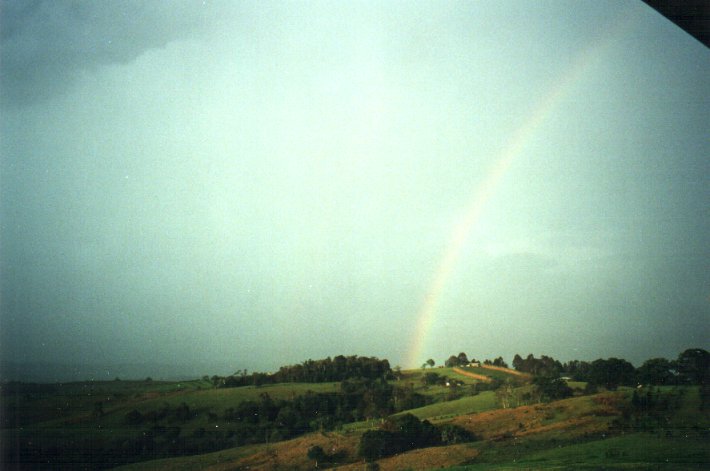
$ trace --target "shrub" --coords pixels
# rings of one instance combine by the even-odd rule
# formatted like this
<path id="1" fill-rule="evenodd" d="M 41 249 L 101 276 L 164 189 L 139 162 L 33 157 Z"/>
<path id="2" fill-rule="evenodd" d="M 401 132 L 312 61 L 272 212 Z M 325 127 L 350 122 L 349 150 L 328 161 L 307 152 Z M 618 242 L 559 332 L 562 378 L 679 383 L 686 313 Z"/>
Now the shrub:
<path id="1" fill-rule="evenodd" d="M 126 423 L 130 425 L 138 425 L 143 421 L 143 417 L 141 413 L 135 409 L 131 410 L 133 411 L 128 412 L 125 416 Z"/>
<path id="2" fill-rule="evenodd" d="M 478 439 L 473 433 L 457 425 L 451 424 L 445 424 L 439 428 L 441 437 L 441 443 L 445 445 L 449 445 L 474 441 Z"/>
<path id="3" fill-rule="evenodd" d="M 393 441 L 392 433 L 382 430 L 370 430 L 365 432 L 361 438 L 358 450 L 358 455 L 362 457 L 367 461 L 371 462 L 391 454 L 391 448 Z"/>

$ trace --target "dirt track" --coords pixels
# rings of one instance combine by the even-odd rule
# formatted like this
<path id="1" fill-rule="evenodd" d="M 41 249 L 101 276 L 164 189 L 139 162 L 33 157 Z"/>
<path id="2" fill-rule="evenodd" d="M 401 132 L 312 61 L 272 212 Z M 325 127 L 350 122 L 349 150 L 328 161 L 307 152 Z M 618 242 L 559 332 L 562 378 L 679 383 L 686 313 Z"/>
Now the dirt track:
<path id="1" fill-rule="evenodd" d="M 481 367 L 486 369 L 504 372 L 505 373 L 523 377 L 530 377 L 530 375 L 526 373 L 520 372 L 519 371 L 507 368 L 490 365 L 482 364 Z"/>
<path id="2" fill-rule="evenodd" d="M 457 367 L 453 367 L 453 371 L 464 376 L 465 376 L 485 382 L 491 382 L 492 380 L 491 378 L 487 376 L 469 372 Z"/>

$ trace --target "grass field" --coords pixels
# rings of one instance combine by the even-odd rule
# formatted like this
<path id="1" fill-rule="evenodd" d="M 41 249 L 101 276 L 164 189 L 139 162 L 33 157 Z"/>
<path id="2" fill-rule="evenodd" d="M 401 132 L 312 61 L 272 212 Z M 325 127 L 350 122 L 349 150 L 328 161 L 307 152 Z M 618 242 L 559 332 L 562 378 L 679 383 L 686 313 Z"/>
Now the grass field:
<path id="1" fill-rule="evenodd" d="M 532 452 L 517 459 L 501 463 L 483 463 L 449 468 L 450 470 L 473 471 L 494 469 L 498 470 L 509 469 L 561 469 L 565 470 L 582 469 L 640 469 L 691 470 L 706 469 L 710 459 L 710 449 L 706 441 L 697 435 L 689 438 L 679 437 L 660 437 L 646 433 L 637 433 L 564 446 L 554 446 L 547 449 Z"/>
<path id="2" fill-rule="evenodd" d="M 410 388 L 435 400 L 432 404 L 405 412 L 439 425 L 450 423 L 464 428 L 476 436 L 477 442 L 415 450 L 379 460 L 380 470 L 416 469 L 460 465 L 451 469 L 706 469 L 709 462 L 710 410 L 703 409 L 699 387 L 622 388 L 550 403 L 532 403 L 532 385 L 528 383 L 508 390 L 510 408 L 502 409 L 499 395 L 505 391 L 474 391 L 484 385 L 473 379 L 458 374 L 449 367 L 426 370 L 465 383 L 457 388 L 422 384 L 422 370 L 407 371 L 393 386 Z M 0 433 L 0 442 L 37 446 L 64 454 L 62 463 L 86 463 L 87 469 L 107 461 L 93 452 L 111 450 L 129 454 L 144 434 L 154 434 L 155 442 L 164 447 L 173 429 L 176 438 L 190 441 L 199 436 L 228 438 L 236 427 L 224 418 L 224 411 L 244 401 L 257 401 L 266 393 L 273 399 L 292 399 L 309 391 L 319 393 L 339 391 L 339 383 L 302 384 L 296 383 L 216 389 L 208 381 L 196 380 L 184 382 L 130 381 L 86 382 L 37 387 L 29 386 L 23 391 L 3 390 L 3 429 Z M 309 447 L 317 443 L 326 450 L 340 450 L 344 453 L 338 469 L 362 469 L 362 461 L 357 456 L 357 446 L 363 433 L 382 424 L 383 418 L 348 424 L 331 432 L 308 433 L 289 440 L 231 448 L 235 444 L 203 449 L 203 453 L 132 464 L 125 469 L 313 469 L 314 462 L 306 457 Z M 193 415 L 186 421 L 169 415 L 157 422 L 146 419 L 139 425 L 129 425 L 126 414 L 134 409 L 146 415 L 163 407 L 174 412 L 185 403 Z M 475 372 L 509 376 L 504 372 L 478 368 Z M 632 397 L 640 398 L 651 406 L 633 406 Z M 102 414 L 96 414 L 96 402 L 102 402 Z M 164 453 L 153 457 L 175 456 Z"/>
<path id="3" fill-rule="evenodd" d="M 436 403 L 423 407 L 406 411 L 416 416 L 420 419 L 441 420 L 454 417 L 455 416 L 481 412 L 491 410 L 498 407 L 496 397 L 494 391 L 485 391 L 475 396 L 468 396 L 458 399 L 450 401 Z"/>
<path id="4" fill-rule="evenodd" d="M 480 439 L 469 444 L 419 449 L 377 461 L 381 471 L 405 469 L 421 470 L 445 467 L 450 470 L 585 469 L 636 469 L 689 470 L 706 469 L 710 459 L 707 442 L 707 429 L 697 426 L 707 420 L 708 412 L 697 413 L 698 388 L 667 389 L 664 394 L 678 394 L 677 410 L 681 412 L 675 428 L 648 433 L 621 428 L 615 425 L 629 403 L 629 391 L 606 392 L 591 396 L 576 397 L 545 404 L 537 404 L 509 409 L 497 409 L 493 392 L 407 411 L 443 423 L 452 422 L 473 431 Z M 236 448 L 210 454 L 131 465 L 127 469 L 248 469 L 313 469 L 313 462 L 304 458 L 311 444 L 328 444 L 347 451 L 345 461 L 338 465 L 338 469 L 349 470 L 364 469 L 364 463 L 355 455 L 358 438 L 365 429 L 378 426 L 380 421 L 361 422 L 362 428 L 346 427 L 344 431 L 327 434 L 310 434 L 291 441 L 265 446 Z M 691 426 L 682 412 L 694 411 L 696 416 Z M 458 462 L 469 464 L 449 467 Z"/>
<path id="5" fill-rule="evenodd" d="M 259 387 L 250 386 L 237 388 L 207 389 L 206 382 L 199 381 L 174 383 L 146 382 L 122 382 L 104 384 L 78 383 L 62 386 L 61 394 L 26 395 L 9 395 L 4 397 L 5 419 L 10 420 L 10 415 L 19 417 L 17 425 L 22 426 L 22 434 L 39 433 L 49 433 L 59 428 L 65 436 L 73 431 L 79 434 L 85 433 L 88 427 L 113 431 L 117 434 L 131 435 L 131 428 L 125 425 L 125 414 L 134 409 L 142 413 L 166 407 L 173 408 L 184 403 L 198 416 L 183 427 L 188 430 L 221 425 L 223 420 L 210 420 L 209 412 L 221 418 L 225 410 L 247 400 L 258 400 L 261 394 L 267 394 L 273 399 L 290 399 L 308 392 L 338 392 L 340 383 L 290 383 L 270 385 Z M 100 417 L 94 417 L 95 402 L 102 402 L 104 414 Z"/>
<path id="6" fill-rule="evenodd" d="M 200 380 L 181 382 L 143 381 L 127 381 L 81 382 L 45 385 L 36 388 L 32 386 L 23 386 L 23 391 L 14 393 L 11 385 L 6 385 L 3 390 L 2 400 L 4 412 L 3 417 L 3 427 L 26 426 L 52 420 L 61 420 L 92 412 L 96 402 L 100 401 L 108 409 L 141 402 L 151 398 L 179 393 L 186 393 L 212 387 L 210 383 Z"/>
<path id="7" fill-rule="evenodd" d="M 186 471 L 203 469 L 221 464 L 235 461 L 267 449 L 270 446 L 266 444 L 259 444 L 228 449 L 206 454 L 175 458 L 169 458 L 138 463 L 117 467 L 116 470 L 152 471 L 157 470 L 163 470 Z"/>

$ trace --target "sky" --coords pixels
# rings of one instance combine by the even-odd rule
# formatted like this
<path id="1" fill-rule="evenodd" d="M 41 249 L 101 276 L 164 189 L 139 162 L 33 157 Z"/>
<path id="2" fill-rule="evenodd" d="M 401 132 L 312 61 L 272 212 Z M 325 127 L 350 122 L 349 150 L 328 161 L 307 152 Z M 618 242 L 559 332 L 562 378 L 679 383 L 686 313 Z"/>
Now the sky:
<path id="1" fill-rule="evenodd" d="M 282 365 L 342 354 L 386 357 L 393 366 L 414 367 L 433 357 L 438 364 L 460 351 L 478 359 L 543 353 L 562 360 L 622 357 L 637 365 L 652 357 L 674 358 L 688 347 L 710 347 L 710 132 L 710 51 L 640 1 L 318 2 L 117 1 L 113 2 L 0 1 L 0 8 L 0 350 L 4 361 L 82 365 L 144 364 L 197 365 L 211 375 L 224 368 L 272 371 Z"/>

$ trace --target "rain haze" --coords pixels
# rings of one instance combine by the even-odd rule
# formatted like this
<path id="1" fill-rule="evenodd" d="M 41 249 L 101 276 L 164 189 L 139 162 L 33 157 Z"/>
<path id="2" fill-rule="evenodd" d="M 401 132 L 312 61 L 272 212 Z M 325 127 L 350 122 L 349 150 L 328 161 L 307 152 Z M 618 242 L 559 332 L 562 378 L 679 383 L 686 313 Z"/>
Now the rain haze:
<path id="1" fill-rule="evenodd" d="M 0 1 L 0 337 L 3 362 L 43 365 L 44 379 L 59 379 L 62 364 L 75 376 L 225 374 L 240 368 L 270 372 L 282 365 L 342 354 L 386 357 L 393 366 L 413 367 L 463 351 L 477 358 L 545 353 L 561 360 L 623 357 L 638 366 L 647 358 L 674 358 L 687 347 L 707 348 L 710 337 L 710 184 L 710 50 L 641 2 L 74 2 Z"/>

